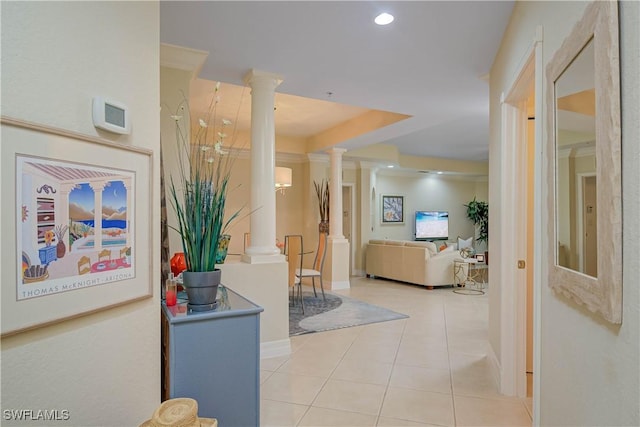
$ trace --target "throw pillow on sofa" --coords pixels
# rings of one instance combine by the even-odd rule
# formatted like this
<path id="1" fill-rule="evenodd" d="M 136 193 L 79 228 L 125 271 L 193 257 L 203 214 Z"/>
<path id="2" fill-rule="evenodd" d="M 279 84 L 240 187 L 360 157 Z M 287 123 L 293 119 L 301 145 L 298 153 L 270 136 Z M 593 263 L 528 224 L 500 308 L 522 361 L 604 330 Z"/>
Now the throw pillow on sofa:
<path id="1" fill-rule="evenodd" d="M 465 248 L 470 247 L 468 248 L 473 248 L 473 236 L 467 239 L 463 239 L 458 236 L 457 241 L 457 245 L 459 250 Z"/>

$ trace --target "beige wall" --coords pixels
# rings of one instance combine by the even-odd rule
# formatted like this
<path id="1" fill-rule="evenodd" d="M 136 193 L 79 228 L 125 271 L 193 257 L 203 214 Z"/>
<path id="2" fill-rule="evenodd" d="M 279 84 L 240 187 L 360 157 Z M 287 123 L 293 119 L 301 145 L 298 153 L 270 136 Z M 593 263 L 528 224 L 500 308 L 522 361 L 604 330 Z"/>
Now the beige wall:
<path id="1" fill-rule="evenodd" d="M 540 380 L 539 423 L 546 426 L 559 425 L 640 425 L 639 403 L 640 399 L 640 340 L 639 336 L 640 288 L 636 286 L 640 263 L 636 254 L 640 253 L 640 185 L 639 117 L 640 113 L 639 75 L 640 3 L 628 1 L 620 3 L 621 37 L 622 104 L 623 182 L 623 251 L 625 255 L 623 271 L 623 325 L 617 326 L 609 325 L 579 306 L 552 292 L 548 286 L 543 269 L 540 306 L 541 342 L 537 343 L 540 350 Z M 490 205 L 499 207 L 499 193 L 501 177 L 499 158 L 501 136 L 500 95 L 507 91 L 539 25 L 543 26 L 543 63 L 546 64 L 584 11 L 586 2 L 532 2 L 516 2 L 510 23 L 491 71 L 490 96 Z M 497 292 L 490 294 L 490 341 L 496 355 L 500 355 L 500 288 Z M 497 212 L 494 208 L 491 218 L 492 242 L 500 242 L 500 219 L 508 212 Z M 492 283 L 501 278 L 493 260 L 499 261 L 499 257 L 492 256 Z M 544 202 L 537 210 L 540 215 L 547 210 Z M 543 216 L 542 227 L 546 231 L 547 219 Z M 499 253 L 499 247 L 493 245 L 490 251 Z M 546 190 L 543 186 L 542 200 L 546 200 Z"/>
<path id="2" fill-rule="evenodd" d="M 376 200 L 373 207 L 374 211 L 371 238 L 414 240 L 414 213 L 418 210 L 440 210 L 449 212 L 449 241 L 455 241 L 457 237 L 467 238 L 475 234 L 474 225 L 466 218 L 466 208 L 463 206 L 477 196 L 480 201 L 487 192 L 487 182 L 444 177 L 429 175 L 398 175 L 378 174 L 376 181 Z M 404 196 L 404 225 L 381 224 L 381 195 L 395 195 Z"/>
<path id="3" fill-rule="evenodd" d="M 155 2 L 114 3 L 110 2 L 3 2 L 1 19 L 2 89 L 2 114 L 149 149 L 154 152 L 152 212 L 151 220 L 154 239 L 150 242 L 152 283 L 159 283 L 159 181 L 158 177 L 159 133 L 159 7 Z M 2 339 L 1 363 L 2 373 L 2 409 L 67 409 L 72 417 L 68 425 L 101 426 L 137 425 L 149 417 L 160 400 L 160 358 L 159 291 L 151 298 Z M 92 96 L 101 95 L 123 102 L 129 107 L 133 122 L 132 135 L 120 137 L 94 129 L 91 117 Z M 15 276 L 12 263 L 2 263 L 2 283 L 9 286 Z M 41 421 L 17 423 L 21 425 L 46 425 Z M 1 242 L 8 241 L 13 236 L 2 236 Z M 11 196 L 3 194 L 3 200 L 11 200 Z M 3 419 L 2 425 L 14 424 Z"/>
<path id="4" fill-rule="evenodd" d="M 379 173 L 380 169 L 374 164 L 367 162 L 358 162 L 358 166 L 353 174 L 345 169 L 345 176 L 355 181 L 356 219 L 357 241 L 353 242 L 355 257 L 355 273 L 364 274 L 365 265 L 366 243 L 373 238 L 410 240 L 414 239 L 413 218 L 415 210 L 446 210 L 450 212 L 450 227 L 449 240 L 454 241 L 458 235 L 465 238 L 474 234 L 474 227 L 466 217 L 466 210 L 463 206 L 475 197 L 479 200 L 488 200 L 488 183 L 486 178 L 443 177 L 439 176 L 386 172 Z M 401 225 L 381 224 L 381 195 L 401 195 L 405 197 L 405 223 Z"/>
<path id="5" fill-rule="evenodd" d="M 188 94 L 193 72 L 174 68 L 160 67 L 160 83 L 161 111 L 160 118 L 161 128 L 162 162 L 165 180 L 165 189 L 167 221 L 170 226 L 177 227 L 178 222 L 173 208 L 170 187 L 172 171 L 179 171 L 179 154 L 178 150 L 179 144 L 176 138 L 176 122 L 170 116 L 178 113 L 179 107 L 184 100 L 183 94 Z M 175 230 L 169 228 L 169 239 L 170 255 L 183 251 L 180 236 Z M 188 168 L 188 163 L 185 159 L 183 167 Z M 176 173 L 173 179 L 178 179 Z"/>

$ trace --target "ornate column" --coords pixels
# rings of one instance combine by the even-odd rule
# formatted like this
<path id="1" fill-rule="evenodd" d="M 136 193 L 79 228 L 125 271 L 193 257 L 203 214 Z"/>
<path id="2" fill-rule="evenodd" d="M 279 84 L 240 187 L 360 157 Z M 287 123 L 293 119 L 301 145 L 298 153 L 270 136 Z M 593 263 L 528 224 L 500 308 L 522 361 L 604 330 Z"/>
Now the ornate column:
<path id="1" fill-rule="evenodd" d="M 327 151 L 330 156 L 330 169 L 331 173 L 330 188 L 330 238 L 344 238 L 342 226 L 342 155 L 347 149 L 333 148 Z"/>
<path id="2" fill-rule="evenodd" d="M 109 183 L 105 181 L 95 181 L 88 183 L 94 192 L 94 250 L 98 251 L 102 249 L 102 194 L 104 189 Z"/>
<path id="3" fill-rule="evenodd" d="M 276 246 L 276 210 L 275 187 L 275 133 L 274 112 L 275 90 L 282 81 L 280 76 L 255 70 L 251 70 L 245 77 L 245 83 L 250 86 L 252 99 L 251 108 L 251 210 L 250 222 L 251 243 L 243 258 L 243 262 L 258 263 L 280 261 L 282 257 L 279 250 Z"/>
<path id="4" fill-rule="evenodd" d="M 330 157 L 330 170 L 331 174 L 330 191 L 330 233 L 328 241 L 329 281 L 331 285 L 331 289 L 346 289 L 350 287 L 349 276 L 350 247 L 349 243 L 343 234 L 342 223 L 342 155 L 347 150 L 339 148 L 333 148 L 327 151 Z"/>
<path id="5" fill-rule="evenodd" d="M 69 195 L 72 190 L 76 187 L 76 183 L 64 183 L 60 185 L 59 192 L 59 201 L 58 205 L 60 210 L 58 216 L 59 220 L 58 223 L 64 225 L 70 226 L 69 209 Z M 69 243 L 69 237 L 63 240 L 66 248 L 67 246 L 67 252 L 71 252 L 71 246 Z M 71 231 L 70 228 L 65 235 L 66 236 L 70 235 Z"/>

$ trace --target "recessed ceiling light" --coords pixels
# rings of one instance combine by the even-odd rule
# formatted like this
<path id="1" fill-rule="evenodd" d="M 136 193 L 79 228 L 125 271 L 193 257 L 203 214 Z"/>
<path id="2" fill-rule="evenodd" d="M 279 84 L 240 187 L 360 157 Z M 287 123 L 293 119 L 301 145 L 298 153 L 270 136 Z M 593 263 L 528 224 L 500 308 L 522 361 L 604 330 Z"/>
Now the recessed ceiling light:
<path id="1" fill-rule="evenodd" d="M 388 13 L 384 12 L 384 13 L 379 14 L 374 20 L 375 23 L 379 25 L 385 25 L 389 24 L 394 21 L 394 16 Z"/>

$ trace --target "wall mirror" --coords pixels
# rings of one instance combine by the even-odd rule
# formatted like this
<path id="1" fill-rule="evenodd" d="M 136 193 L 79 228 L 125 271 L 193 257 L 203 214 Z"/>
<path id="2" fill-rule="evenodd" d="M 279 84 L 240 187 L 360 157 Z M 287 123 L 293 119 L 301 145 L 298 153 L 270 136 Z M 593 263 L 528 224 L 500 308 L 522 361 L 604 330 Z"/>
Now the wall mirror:
<path id="1" fill-rule="evenodd" d="M 611 323 L 621 323 L 622 305 L 622 243 L 620 105 L 618 23 L 617 1 L 595 1 L 587 6 L 584 14 L 547 65 L 547 109 L 548 205 L 549 212 L 548 245 L 549 284 L 553 289 L 601 316 Z"/>

